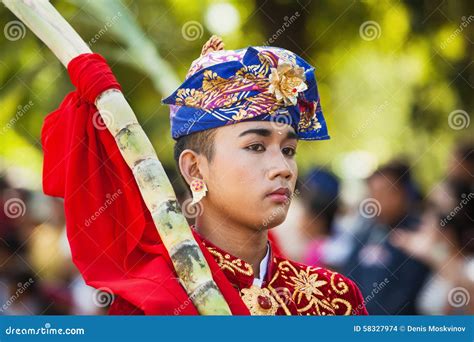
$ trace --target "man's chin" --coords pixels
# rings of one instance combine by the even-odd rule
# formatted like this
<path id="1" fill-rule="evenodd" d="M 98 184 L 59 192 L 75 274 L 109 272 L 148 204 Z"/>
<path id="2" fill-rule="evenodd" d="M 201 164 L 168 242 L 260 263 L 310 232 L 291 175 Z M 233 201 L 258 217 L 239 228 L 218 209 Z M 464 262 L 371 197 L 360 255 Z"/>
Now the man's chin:
<path id="1" fill-rule="evenodd" d="M 282 210 L 282 212 L 281 212 L 276 215 L 270 215 L 262 219 L 262 224 L 263 228 L 261 229 L 267 229 L 265 230 L 271 229 L 278 226 L 284 222 L 286 218 L 287 212 L 286 210 Z"/>

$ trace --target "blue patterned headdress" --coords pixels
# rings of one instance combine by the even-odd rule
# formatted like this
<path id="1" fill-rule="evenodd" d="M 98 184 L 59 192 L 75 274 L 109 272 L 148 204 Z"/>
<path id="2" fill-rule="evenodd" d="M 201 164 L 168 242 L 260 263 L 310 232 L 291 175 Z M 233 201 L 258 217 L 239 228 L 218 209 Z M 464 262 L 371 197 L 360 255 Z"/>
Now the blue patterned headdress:
<path id="1" fill-rule="evenodd" d="M 324 140 L 329 138 L 325 121 L 323 116 L 313 67 L 297 55 L 285 49 L 273 47 L 250 47 L 238 50 L 224 50 L 222 40 L 214 35 L 204 46 L 201 56 L 193 62 L 184 82 L 173 94 L 162 101 L 170 106 L 170 118 L 172 135 L 174 139 L 196 132 L 248 120 L 271 121 L 281 124 L 290 124 L 295 130 L 300 140 Z"/>

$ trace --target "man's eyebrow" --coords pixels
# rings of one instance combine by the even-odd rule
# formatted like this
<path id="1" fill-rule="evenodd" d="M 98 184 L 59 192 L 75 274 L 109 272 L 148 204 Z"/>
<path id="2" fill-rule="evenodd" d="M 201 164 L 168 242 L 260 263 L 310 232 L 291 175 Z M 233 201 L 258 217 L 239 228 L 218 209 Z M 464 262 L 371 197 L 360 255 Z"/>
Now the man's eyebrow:
<path id="1" fill-rule="evenodd" d="M 288 131 L 286 138 L 287 139 L 294 139 L 298 140 L 298 135 L 293 131 Z"/>
<path id="2" fill-rule="evenodd" d="M 258 128 L 256 129 L 250 129 L 243 132 L 239 134 L 239 137 L 250 134 L 255 134 L 260 135 L 266 137 L 268 137 L 272 135 L 272 131 L 264 128 Z M 298 138 L 297 134 L 293 131 L 289 131 L 287 134 L 286 139 L 298 139 Z"/>
<path id="3" fill-rule="evenodd" d="M 266 137 L 271 136 L 271 134 L 272 134 L 270 130 L 262 128 L 259 128 L 255 129 L 250 129 L 243 132 L 239 134 L 239 137 L 250 134 L 255 134 L 260 135 Z"/>

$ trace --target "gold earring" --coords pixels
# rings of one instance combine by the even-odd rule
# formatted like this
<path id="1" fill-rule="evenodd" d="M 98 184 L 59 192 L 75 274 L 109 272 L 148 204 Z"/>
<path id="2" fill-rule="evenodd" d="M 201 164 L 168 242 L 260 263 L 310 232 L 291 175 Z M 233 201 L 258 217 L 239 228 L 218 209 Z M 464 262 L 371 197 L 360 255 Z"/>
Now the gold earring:
<path id="1" fill-rule="evenodd" d="M 206 196 L 207 188 L 205 183 L 202 179 L 194 178 L 191 183 L 190 186 L 192 193 L 193 199 L 191 203 L 191 204 L 195 204 L 199 202 L 202 198 Z"/>

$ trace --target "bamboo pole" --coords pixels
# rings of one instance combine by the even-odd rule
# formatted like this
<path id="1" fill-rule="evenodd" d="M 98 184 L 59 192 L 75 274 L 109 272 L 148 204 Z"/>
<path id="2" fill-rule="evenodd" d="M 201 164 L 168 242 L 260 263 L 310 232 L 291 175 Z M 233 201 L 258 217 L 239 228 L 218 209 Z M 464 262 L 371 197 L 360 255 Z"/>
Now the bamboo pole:
<path id="1" fill-rule="evenodd" d="M 107 128 L 115 138 L 119 149 L 128 166 L 132 169 L 136 181 L 145 203 L 153 218 L 155 225 L 162 240 L 168 251 L 179 279 L 200 314 L 205 315 L 227 315 L 231 314 L 230 308 L 213 280 L 210 269 L 195 239 L 178 203 L 170 182 L 157 156 L 151 143 L 138 122 L 136 116 L 123 95 L 119 90 L 112 89 L 104 92 L 98 96 L 95 102 Z M 46 44 L 65 66 L 75 57 L 83 53 L 92 52 L 87 45 L 67 22 L 47 0 L 3 0 L 4 4 Z"/>

